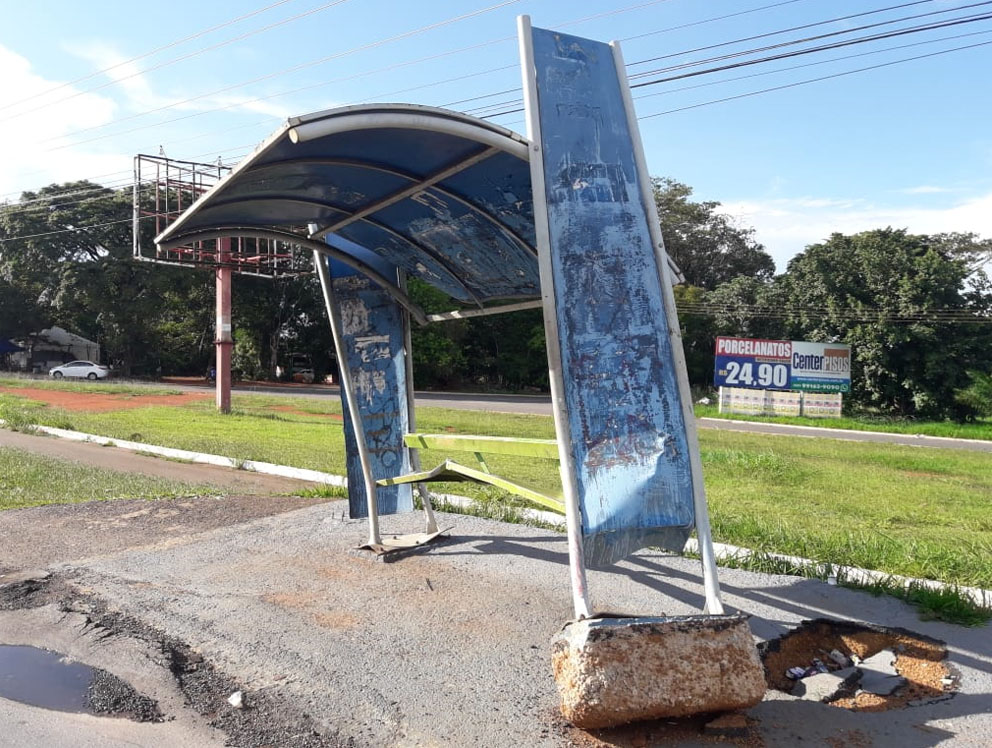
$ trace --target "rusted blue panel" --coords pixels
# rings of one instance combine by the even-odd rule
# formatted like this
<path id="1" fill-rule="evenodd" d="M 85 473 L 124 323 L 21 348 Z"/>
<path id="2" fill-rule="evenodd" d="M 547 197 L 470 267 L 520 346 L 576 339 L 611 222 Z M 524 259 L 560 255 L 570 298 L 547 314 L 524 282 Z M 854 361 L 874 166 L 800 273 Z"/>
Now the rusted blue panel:
<path id="1" fill-rule="evenodd" d="M 663 297 L 664 292 L 639 187 L 632 141 L 611 48 L 606 44 L 534 28 L 533 38 L 550 234 L 550 245 L 570 444 L 578 485 L 586 563 L 592 567 L 611 563 L 646 545 L 681 550 L 695 519 L 689 449 Z"/>
<path id="2" fill-rule="evenodd" d="M 408 323 L 402 310 L 376 283 L 333 259 L 329 264 L 335 300 L 341 316 L 344 344 L 353 378 L 374 477 L 380 479 L 410 472 L 409 455 L 402 437 L 409 429 L 409 416 L 406 387 L 405 346 L 404 325 Z M 352 415 L 342 394 L 349 494 L 349 517 L 356 518 L 368 516 L 366 495 L 357 446 L 351 424 Z M 384 515 L 413 510 L 412 488 L 408 485 L 377 488 L 378 512 Z M 397 270 L 372 253 L 334 236 L 328 236 L 327 243 L 361 258 L 388 277 L 395 277 Z"/>

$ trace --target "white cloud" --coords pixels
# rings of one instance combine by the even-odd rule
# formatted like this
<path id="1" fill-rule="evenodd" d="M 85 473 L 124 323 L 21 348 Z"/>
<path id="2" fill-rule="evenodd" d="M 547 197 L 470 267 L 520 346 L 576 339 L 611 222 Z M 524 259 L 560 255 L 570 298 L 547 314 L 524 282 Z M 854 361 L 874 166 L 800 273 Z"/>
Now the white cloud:
<path id="1" fill-rule="evenodd" d="M 992 237 L 992 192 L 962 200 L 948 207 L 935 207 L 924 204 L 895 206 L 877 205 L 865 200 L 845 200 L 798 198 L 730 202 L 722 204 L 721 210 L 756 230 L 756 238 L 764 244 L 775 260 L 781 272 L 789 260 L 807 246 L 824 240 L 836 232 L 847 234 L 884 227 L 905 228 L 914 233 L 973 232 L 985 237 Z"/>
<path id="2" fill-rule="evenodd" d="M 913 187 L 907 188 L 899 191 L 905 194 L 915 195 L 918 194 L 931 194 L 948 193 L 954 191 L 950 188 L 930 185 L 921 185 Z"/>
<path id="3" fill-rule="evenodd" d="M 129 169 L 131 156 L 94 149 L 81 148 L 50 152 L 51 144 L 68 132 L 110 122 L 118 108 L 111 98 L 97 93 L 82 94 L 62 103 L 54 103 L 35 112 L 29 111 L 41 106 L 80 93 L 80 89 L 70 86 L 61 87 L 63 82 L 44 78 L 33 71 L 27 59 L 0 44 L 0 70 L 4 71 L 4 99 L 16 103 L 8 109 L 0 110 L 0 164 L 0 200 L 17 196 L 7 194 L 35 188 L 45 184 Z"/>

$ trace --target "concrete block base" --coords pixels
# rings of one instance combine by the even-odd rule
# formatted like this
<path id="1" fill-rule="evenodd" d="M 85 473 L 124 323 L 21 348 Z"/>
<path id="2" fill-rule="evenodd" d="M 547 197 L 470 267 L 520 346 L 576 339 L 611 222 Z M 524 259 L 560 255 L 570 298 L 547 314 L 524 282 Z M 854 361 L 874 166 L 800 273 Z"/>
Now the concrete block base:
<path id="1" fill-rule="evenodd" d="M 744 616 L 692 616 L 688 617 L 591 619 L 568 623 L 552 644 L 552 668 L 560 693 L 563 716 L 576 726 L 585 729 L 609 727 L 639 720 L 686 716 L 699 713 L 728 711 L 750 707 L 761 701 L 766 689 L 763 668 Z"/>

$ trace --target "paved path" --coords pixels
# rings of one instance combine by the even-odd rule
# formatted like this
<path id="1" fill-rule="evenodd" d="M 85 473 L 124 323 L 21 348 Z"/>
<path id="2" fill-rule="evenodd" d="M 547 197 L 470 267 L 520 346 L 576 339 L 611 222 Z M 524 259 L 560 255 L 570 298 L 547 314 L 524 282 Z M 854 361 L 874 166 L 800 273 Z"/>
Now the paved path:
<path id="1" fill-rule="evenodd" d="M 71 563 L 76 581 L 115 608 L 183 640 L 249 689 L 277 693 L 358 746 L 645 746 L 714 744 L 665 721 L 592 735 L 571 729 L 557 718 L 555 687 L 550 674 L 549 641 L 570 614 L 565 537 L 554 533 L 462 516 L 443 516 L 444 525 L 454 525 L 453 538 L 430 551 L 389 564 L 375 563 L 349 552 L 364 534 L 365 524 L 341 519 L 343 504 L 330 503 L 194 535 L 168 543 Z M 884 713 L 855 713 L 773 692 L 747 714 L 755 721 L 753 744 L 776 746 L 837 744 L 919 746 L 992 744 L 988 696 L 992 691 L 992 627 L 967 628 L 920 620 L 913 609 L 898 601 L 808 580 L 722 569 L 720 575 L 727 605 L 752 615 L 749 622 L 757 639 L 776 637 L 804 619 L 824 616 L 902 627 L 947 641 L 952 665 L 961 673 L 961 691 L 952 699 Z M 689 614 L 703 603 L 698 562 L 643 551 L 608 573 L 591 571 L 589 582 L 598 608 L 634 614 Z M 421 516 L 384 517 L 387 533 L 420 530 Z"/>

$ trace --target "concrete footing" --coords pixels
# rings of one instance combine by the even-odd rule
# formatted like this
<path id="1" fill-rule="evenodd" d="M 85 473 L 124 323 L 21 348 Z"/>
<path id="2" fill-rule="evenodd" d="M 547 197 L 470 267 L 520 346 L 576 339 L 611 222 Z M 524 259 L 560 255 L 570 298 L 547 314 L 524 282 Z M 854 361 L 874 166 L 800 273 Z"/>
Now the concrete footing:
<path id="1" fill-rule="evenodd" d="M 568 623 L 552 646 L 552 668 L 560 692 L 562 715 L 578 728 L 604 728 L 634 721 L 747 708 L 761 701 L 766 689 L 764 674 L 746 619 L 741 616 L 692 616 L 688 617 L 591 619 Z"/>

